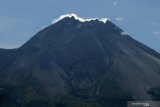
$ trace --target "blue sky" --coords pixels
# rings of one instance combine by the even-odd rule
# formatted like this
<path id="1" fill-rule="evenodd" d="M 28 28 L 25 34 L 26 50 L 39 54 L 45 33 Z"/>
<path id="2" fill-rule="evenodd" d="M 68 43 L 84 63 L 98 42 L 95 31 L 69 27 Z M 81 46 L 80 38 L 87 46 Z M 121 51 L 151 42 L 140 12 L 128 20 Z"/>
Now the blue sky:
<path id="1" fill-rule="evenodd" d="M 61 14 L 74 13 L 81 17 L 87 18 L 96 17 L 100 18 L 105 17 L 110 18 L 110 20 L 119 26 L 126 31 L 135 39 L 147 45 L 160 53 L 160 11 L 159 13 L 160 7 L 160 0 L 0 0 L 0 48 L 16 48 L 20 46 L 26 42 L 30 38 L 41 29 L 44 27 L 42 26 L 50 25 L 53 19 L 58 18 Z"/>

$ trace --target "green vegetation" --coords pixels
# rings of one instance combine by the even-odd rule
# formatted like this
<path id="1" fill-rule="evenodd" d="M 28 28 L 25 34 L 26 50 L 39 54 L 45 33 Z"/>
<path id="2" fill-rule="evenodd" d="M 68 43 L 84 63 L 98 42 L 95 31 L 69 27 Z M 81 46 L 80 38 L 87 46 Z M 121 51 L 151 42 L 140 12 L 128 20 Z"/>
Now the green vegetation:
<path id="1" fill-rule="evenodd" d="M 22 104 L 27 104 L 32 101 L 37 101 L 45 99 L 39 95 L 38 94 L 30 85 L 29 87 L 27 87 L 24 91 L 24 97 L 22 102 L 24 103 Z"/>
<path id="2" fill-rule="evenodd" d="M 69 95 L 59 95 L 57 96 L 52 99 L 51 98 L 51 102 L 53 106 L 54 107 L 101 107 L 97 102 L 91 101 L 86 101 L 82 99 L 77 98 Z"/>
<path id="3" fill-rule="evenodd" d="M 115 81 L 112 80 L 114 79 L 105 79 L 99 91 L 99 95 L 95 96 L 92 96 L 92 100 L 87 99 L 72 95 L 71 93 L 67 95 L 61 94 L 58 95 L 53 97 L 48 97 L 44 95 L 42 95 L 35 90 L 34 87 L 30 86 L 16 85 L 16 86 L 11 85 L 5 88 L 8 93 L 6 100 L 7 104 L 3 106 L 5 107 L 9 107 L 8 103 L 10 106 L 21 107 L 127 107 L 127 101 L 133 100 L 131 96 L 122 90 Z M 152 91 L 152 94 L 155 94 L 154 91 Z"/>
<path id="4" fill-rule="evenodd" d="M 107 79 L 102 85 L 100 92 L 100 95 L 98 97 L 98 103 L 104 107 L 127 107 L 127 101 L 131 101 L 134 99 L 131 97 L 132 96 L 128 94 L 121 89 L 115 81 L 112 80 L 114 79 Z"/>
<path id="5" fill-rule="evenodd" d="M 152 95 L 153 100 L 158 101 L 160 101 L 160 86 L 153 88 L 148 91 L 149 94 Z"/>

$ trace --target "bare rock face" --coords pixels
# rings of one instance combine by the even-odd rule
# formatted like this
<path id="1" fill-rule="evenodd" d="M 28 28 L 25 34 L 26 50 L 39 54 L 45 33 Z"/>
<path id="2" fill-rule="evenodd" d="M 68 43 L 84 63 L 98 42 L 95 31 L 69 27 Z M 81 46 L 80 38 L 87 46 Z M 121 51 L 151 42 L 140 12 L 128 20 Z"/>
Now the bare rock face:
<path id="1" fill-rule="evenodd" d="M 6 107 L 41 107 L 42 105 L 46 107 L 107 107 L 105 106 L 114 107 L 125 107 L 128 100 L 149 100 L 151 101 L 158 97 L 154 90 L 159 89 L 160 79 L 160 54 L 133 39 L 121 29 L 116 26 L 109 20 L 105 23 L 98 20 L 94 20 L 83 22 L 78 21 L 73 17 L 67 17 L 63 19 L 39 32 L 26 43 L 18 49 L 8 50 L 0 49 L 0 87 L 3 91 L 5 96 L 3 106 Z"/>

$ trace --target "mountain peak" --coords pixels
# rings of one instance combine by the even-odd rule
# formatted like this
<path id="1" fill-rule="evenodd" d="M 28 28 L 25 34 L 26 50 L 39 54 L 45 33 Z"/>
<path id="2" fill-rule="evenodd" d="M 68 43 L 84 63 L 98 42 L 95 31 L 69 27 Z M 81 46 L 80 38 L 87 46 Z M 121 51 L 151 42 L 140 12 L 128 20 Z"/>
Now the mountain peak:
<path id="1" fill-rule="evenodd" d="M 99 21 L 105 23 L 110 19 L 106 18 L 82 18 L 73 13 L 68 14 L 62 15 L 58 18 L 53 20 L 52 23 L 53 24 L 67 17 L 70 18 L 74 18 L 75 20 L 79 20 L 81 22 L 85 22 L 98 20 Z"/>

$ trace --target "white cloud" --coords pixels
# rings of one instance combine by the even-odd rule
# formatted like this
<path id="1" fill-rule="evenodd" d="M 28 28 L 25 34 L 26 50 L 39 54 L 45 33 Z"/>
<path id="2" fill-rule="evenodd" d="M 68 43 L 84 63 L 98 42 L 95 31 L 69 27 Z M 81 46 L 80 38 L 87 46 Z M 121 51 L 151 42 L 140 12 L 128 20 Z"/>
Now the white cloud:
<path id="1" fill-rule="evenodd" d="M 115 19 L 117 22 L 121 22 L 125 19 L 121 17 L 118 17 Z"/>
<path id="2" fill-rule="evenodd" d="M 50 25 L 44 25 L 39 29 L 42 30 L 49 26 Z"/>
<path id="3" fill-rule="evenodd" d="M 113 4 L 113 6 L 117 6 L 118 5 L 118 1 L 114 1 Z"/>
<path id="4" fill-rule="evenodd" d="M 160 36 L 160 32 L 156 31 L 152 32 L 152 34 L 156 36 Z"/>
<path id="5" fill-rule="evenodd" d="M 124 31 L 120 33 L 122 36 L 125 36 L 130 34 L 128 32 L 124 32 Z"/>
<path id="6" fill-rule="evenodd" d="M 154 25 L 157 23 L 153 22 L 150 24 Z"/>
<path id="7" fill-rule="evenodd" d="M 106 18 L 83 18 L 79 17 L 75 14 L 73 13 L 69 13 L 71 14 L 61 15 L 58 19 L 54 19 L 52 22 L 52 24 L 53 24 L 67 17 L 71 18 L 72 17 L 76 18 L 75 19 L 80 21 L 83 22 L 94 20 L 98 20 L 97 19 L 102 22 L 106 23 L 106 21 L 110 19 Z"/>

